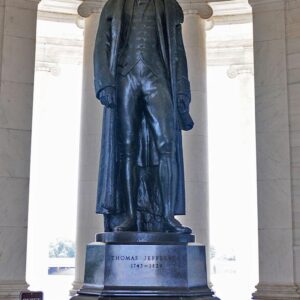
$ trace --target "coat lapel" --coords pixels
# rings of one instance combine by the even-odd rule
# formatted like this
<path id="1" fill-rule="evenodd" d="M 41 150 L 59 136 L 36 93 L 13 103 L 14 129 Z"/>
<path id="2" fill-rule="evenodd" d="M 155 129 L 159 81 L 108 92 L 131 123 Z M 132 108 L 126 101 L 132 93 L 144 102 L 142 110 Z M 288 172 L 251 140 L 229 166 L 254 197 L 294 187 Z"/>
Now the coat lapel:
<path id="1" fill-rule="evenodd" d="M 125 0 L 125 4 L 124 7 L 126 7 L 126 11 L 128 11 L 130 16 L 129 24 L 129 28 L 127 30 L 126 37 L 125 41 L 128 41 L 129 36 L 131 29 L 132 21 L 134 10 L 134 8 L 135 0 Z"/>
<path id="2" fill-rule="evenodd" d="M 176 44 L 175 37 L 176 39 L 175 28 L 174 24 L 171 19 L 175 17 L 175 12 L 173 8 L 174 6 L 172 5 L 173 1 L 169 0 L 163 0 L 164 2 L 165 10 L 166 26 L 168 45 L 168 49 L 169 61 L 168 65 L 170 70 L 170 74 L 172 91 L 173 99 L 175 103 L 176 87 L 176 79 L 175 81 L 176 75 Z"/>
<path id="3" fill-rule="evenodd" d="M 163 0 L 153 0 L 155 7 L 156 11 L 156 15 L 157 25 L 160 43 L 161 51 L 165 65 L 166 66 L 168 71 L 169 71 L 169 65 L 166 52 L 168 48 L 166 44 L 165 39 L 163 27 L 163 22 L 161 18 L 162 15 L 165 10 Z"/>
<path id="4" fill-rule="evenodd" d="M 112 23 L 112 41 L 111 52 L 110 61 L 111 71 L 114 76 L 116 72 L 116 67 L 117 59 L 116 61 L 117 53 L 117 52 L 119 48 L 120 36 L 121 32 L 122 14 L 124 9 L 125 1 L 127 0 L 113 0 L 115 4 L 114 9 L 114 15 Z"/>

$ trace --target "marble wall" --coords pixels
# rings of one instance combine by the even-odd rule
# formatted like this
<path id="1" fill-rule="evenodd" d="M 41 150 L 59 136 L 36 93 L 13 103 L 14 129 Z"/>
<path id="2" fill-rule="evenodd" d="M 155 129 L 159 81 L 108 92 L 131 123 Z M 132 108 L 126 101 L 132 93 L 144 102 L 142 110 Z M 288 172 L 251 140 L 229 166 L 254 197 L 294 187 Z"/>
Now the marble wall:
<path id="1" fill-rule="evenodd" d="M 32 109 L 35 49 L 36 16 L 38 0 L 0 0 L 0 7 L 0 112 L 0 271 L 0 299 L 5 299 L 17 297 L 20 291 L 28 286 L 25 281 L 26 257 L 28 198 L 29 182 L 30 154 Z"/>
<path id="2" fill-rule="evenodd" d="M 293 246 L 295 270 L 295 280 L 298 286 L 300 283 L 300 97 L 299 99 L 300 91 L 300 1 L 295 1 L 287 0 L 285 9 L 286 31 L 286 52 L 287 74 L 287 89 L 289 100 L 289 119 L 290 141 L 291 173 L 291 189 L 293 216 Z"/>
<path id="3" fill-rule="evenodd" d="M 300 156 L 299 131 L 299 110 L 300 106 L 299 96 L 300 28 L 300 0 L 284 1 L 254 1 L 249 1 L 253 8 L 255 63 L 256 109 L 257 174 L 258 202 L 260 282 L 254 295 L 254 299 L 299 299 L 300 295 L 296 286 L 299 282 L 299 216 L 299 160 Z"/>

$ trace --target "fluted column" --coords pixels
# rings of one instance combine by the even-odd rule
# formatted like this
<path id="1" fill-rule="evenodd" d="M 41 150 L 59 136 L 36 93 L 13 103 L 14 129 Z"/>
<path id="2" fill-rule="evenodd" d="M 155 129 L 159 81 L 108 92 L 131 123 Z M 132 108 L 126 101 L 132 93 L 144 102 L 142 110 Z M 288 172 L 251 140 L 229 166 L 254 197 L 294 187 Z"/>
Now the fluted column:
<path id="1" fill-rule="evenodd" d="M 84 274 L 85 251 L 86 245 L 94 241 L 96 233 L 103 231 L 103 224 L 102 217 L 95 214 L 96 204 L 96 199 L 100 146 L 100 136 L 102 124 L 102 108 L 95 96 L 94 88 L 93 69 L 93 56 L 94 44 L 101 10 L 105 1 L 94 1 L 84 0 L 78 9 L 79 15 L 85 18 L 84 41 L 83 77 L 82 98 L 81 127 L 80 150 L 79 187 L 77 223 L 76 254 L 76 265 L 75 280 L 71 293 L 75 292 L 82 286 Z"/>
<path id="2" fill-rule="evenodd" d="M 231 99 L 231 107 L 235 108 L 234 124 L 233 129 L 236 142 L 230 140 L 232 144 L 231 156 L 235 157 L 234 170 L 231 170 L 231 174 L 238 174 L 238 184 L 232 194 L 234 201 L 229 209 L 233 208 L 238 212 L 235 216 L 234 223 L 228 228 L 231 235 L 235 237 L 236 241 L 234 245 L 236 261 L 236 275 L 239 280 L 239 295 L 240 299 L 250 299 L 254 286 L 258 280 L 258 260 L 257 221 L 256 184 L 256 157 L 255 144 L 254 89 L 254 83 L 253 68 L 252 64 L 232 64 L 227 72 L 228 77 L 237 83 L 238 89 L 236 90 L 237 94 Z M 243 230 L 235 224 L 245 224 Z M 225 200 L 220 198 L 220 202 Z"/>
<path id="3" fill-rule="evenodd" d="M 36 25 L 38 0 L 0 0 L 0 131 L 0 296 L 0 300 L 19 299 L 19 291 L 26 290 L 28 286 L 25 279 L 26 265 L 27 228 L 30 159 L 33 92 L 35 49 Z"/>
<path id="4" fill-rule="evenodd" d="M 181 217 L 185 225 L 191 226 L 198 242 L 207 246 L 207 253 L 209 253 L 209 222 L 208 218 L 209 214 L 208 189 L 208 159 L 207 146 L 208 142 L 207 137 L 207 93 L 206 70 L 206 19 L 210 18 L 213 12 L 210 6 L 199 1 L 179 1 L 184 11 L 185 17 L 183 28 L 183 36 L 187 56 L 189 72 L 189 78 L 191 83 L 192 101 L 190 111 L 195 123 L 195 127 L 192 131 L 184 133 L 183 137 L 184 147 L 186 199 L 187 210 L 186 216 Z"/>
<path id="5" fill-rule="evenodd" d="M 296 283 L 299 261 L 297 255 L 299 240 L 297 236 L 299 226 L 297 222 L 299 202 L 298 198 L 294 193 L 299 185 L 299 135 L 299 122 L 294 119 L 295 114 L 299 113 L 299 85 L 294 75 L 299 74 L 299 56 L 300 50 L 297 38 L 300 34 L 299 20 L 294 16 L 299 13 L 300 1 L 280 0 L 248 0 L 253 9 L 254 44 L 255 86 L 257 165 L 258 214 L 259 240 L 259 283 L 253 299 L 300 299 L 300 295 Z M 289 54 L 292 49 L 293 57 Z"/>

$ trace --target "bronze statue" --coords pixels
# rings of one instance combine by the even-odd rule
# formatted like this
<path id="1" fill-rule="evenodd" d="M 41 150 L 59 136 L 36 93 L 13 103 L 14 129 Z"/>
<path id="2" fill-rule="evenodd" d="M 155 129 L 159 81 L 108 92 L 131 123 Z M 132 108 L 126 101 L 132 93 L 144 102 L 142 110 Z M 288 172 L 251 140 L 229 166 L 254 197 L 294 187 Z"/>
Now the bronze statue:
<path id="1" fill-rule="evenodd" d="M 189 106 L 191 97 L 186 58 L 182 37 L 183 12 L 176 0 L 108 0 L 102 11 L 94 52 L 95 86 L 97 97 L 105 107 L 104 112 L 97 203 L 97 213 L 105 215 L 105 231 L 155 231 L 162 232 L 191 233 L 191 229 L 183 226 L 173 216 L 185 214 L 184 174 L 181 130 L 191 130 L 194 124 L 189 114 Z"/>

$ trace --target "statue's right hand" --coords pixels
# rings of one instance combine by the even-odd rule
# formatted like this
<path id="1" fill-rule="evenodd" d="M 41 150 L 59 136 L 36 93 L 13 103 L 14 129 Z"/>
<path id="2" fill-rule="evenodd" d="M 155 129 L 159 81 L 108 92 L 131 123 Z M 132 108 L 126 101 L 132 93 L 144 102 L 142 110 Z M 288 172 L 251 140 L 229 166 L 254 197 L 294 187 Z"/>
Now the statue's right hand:
<path id="1" fill-rule="evenodd" d="M 99 94 L 99 99 L 101 103 L 105 106 L 109 108 L 114 108 L 116 104 L 116 91 L 114 87 L 109 87 L 111 86 L 104 88 Z"/>

